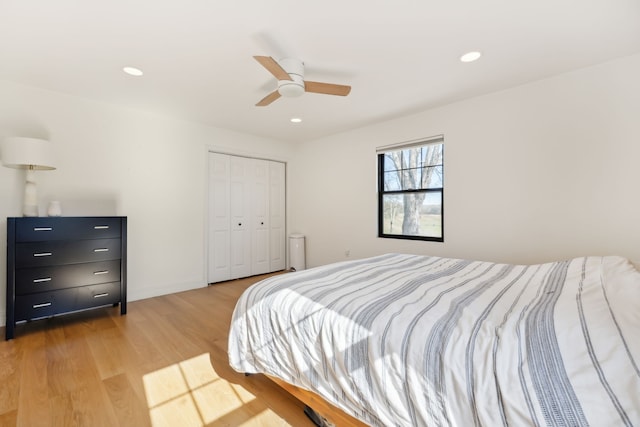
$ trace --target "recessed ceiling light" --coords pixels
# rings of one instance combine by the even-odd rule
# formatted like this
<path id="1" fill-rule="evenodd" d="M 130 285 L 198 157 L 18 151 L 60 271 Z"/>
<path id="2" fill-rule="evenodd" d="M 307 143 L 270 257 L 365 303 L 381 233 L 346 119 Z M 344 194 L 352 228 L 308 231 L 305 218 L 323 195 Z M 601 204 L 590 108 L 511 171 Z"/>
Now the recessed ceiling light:
<path id="1" fill-rule="evenodd" d="M 465 62 L 471 62 L 475 61 L 481 57 L 481 52 L 476 51 L 473 51 L 466 53 L 460 57 L 460 61 Z"/>
<path id="2" fill-rule="evenodd" d="M 294 117 L 289 120 L 293 123 L 301 123 L 302 121 L 302 119 L 298 117 Z"/>
<path id="3" fill-rule="evenodd" d="M 139 69 L 134 67 L 126 66 L 127 67 L 123 67 L 123 71 L 128 74 L 134 76 L 141 76 L 143 75 L 143 71 Z"/>

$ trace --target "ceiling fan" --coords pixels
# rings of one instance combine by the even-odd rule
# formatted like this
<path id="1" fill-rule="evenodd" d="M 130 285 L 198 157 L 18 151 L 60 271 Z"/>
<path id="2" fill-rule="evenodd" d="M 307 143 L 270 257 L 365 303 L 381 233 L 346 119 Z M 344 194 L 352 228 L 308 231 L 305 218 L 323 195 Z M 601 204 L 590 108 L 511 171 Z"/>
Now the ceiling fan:
<path id="1" fill-rule="evenodd" d="M 277 61 L 269 56 L 254 56 L 254 58 L 278 80 L 278 88 L 266 96 L 255 105 L 258 106 L 267 106 L 282 96 L 287 97 L 295 97 L 300 96 L 305 92 L 343 96 L 349 95 L 351 88 L 350 86 L 304 80 L 304 65 L 302 61 L 292 58 L 287 58 Z"/>

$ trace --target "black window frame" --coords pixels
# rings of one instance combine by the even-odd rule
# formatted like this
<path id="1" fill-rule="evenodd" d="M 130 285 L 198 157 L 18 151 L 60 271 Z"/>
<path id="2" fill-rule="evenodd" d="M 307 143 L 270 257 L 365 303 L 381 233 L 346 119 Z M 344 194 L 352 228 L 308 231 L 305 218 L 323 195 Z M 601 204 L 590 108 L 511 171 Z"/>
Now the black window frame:
<path id="1" fill-rule="evenodd" d="M 409 240 L 415 240 L 437 242 L 444 242 L 444 137 L 437 137 L 424 140 L 409 144 L 404 144 L 392 147 L 377 152 L 378 164 L 378 237 Z M 402 195 L 412 193 L 440 193 L 440 237 L 415 235 L 393 234 L 384 233 L 384 196 L 389 195 L 398 194 Z M 442 160 L 440 165 L 442 169 L 442 187 L 416 189 L 394 190 L 385 190 L 385 171 L 385 156 L 388 152 L 395 151 L 399 151 L 436 144 L 442 146 Z"/>

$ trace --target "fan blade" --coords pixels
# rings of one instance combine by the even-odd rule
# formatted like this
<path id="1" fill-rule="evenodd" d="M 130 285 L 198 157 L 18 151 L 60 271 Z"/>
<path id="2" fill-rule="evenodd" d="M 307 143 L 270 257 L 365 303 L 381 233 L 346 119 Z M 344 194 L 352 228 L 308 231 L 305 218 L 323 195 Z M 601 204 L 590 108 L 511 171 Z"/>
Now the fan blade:
<path id="1" fill-rule="evenodd" d="M 255 59 L 265 68 L 273 75 L 279 80 L 292 80 L 288 73 L 280 66 L 276 60 L 271 57 L 267 56 L 254 56 Z"/>
<path id="2" fill-rule="evenodd" d="M 333 95 L 344 96 L 349 94 L 352 86 L 334 84 L 318 82 L 309 81 L 305 81 L 305 91 L 308 92 Z"/>
<path id="3" fill-rule="evenodd" d="M 263 99 L 256 104 L 256 106 L 266 106 L 270 104 L 282 96 L 280 94 L 277 90 L 273 92 L 264 97 Z"/>

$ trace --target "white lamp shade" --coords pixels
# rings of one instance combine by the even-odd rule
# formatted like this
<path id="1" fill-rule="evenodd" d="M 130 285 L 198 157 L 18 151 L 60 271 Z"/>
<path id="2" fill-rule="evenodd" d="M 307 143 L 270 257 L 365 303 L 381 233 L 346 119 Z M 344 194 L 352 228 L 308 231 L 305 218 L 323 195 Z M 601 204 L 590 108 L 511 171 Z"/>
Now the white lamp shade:
<path id="1" fill-rule="evenodd" d="M 5 167 L 20 169 L 45 170 L 51 170 L 56 169 L 53 152 L 53 143 L 42 139 L 23 137 L 8 137 L 3 140 L 0 146 L 0 157 Z"/>

